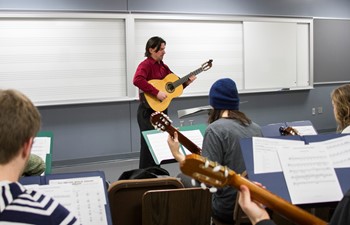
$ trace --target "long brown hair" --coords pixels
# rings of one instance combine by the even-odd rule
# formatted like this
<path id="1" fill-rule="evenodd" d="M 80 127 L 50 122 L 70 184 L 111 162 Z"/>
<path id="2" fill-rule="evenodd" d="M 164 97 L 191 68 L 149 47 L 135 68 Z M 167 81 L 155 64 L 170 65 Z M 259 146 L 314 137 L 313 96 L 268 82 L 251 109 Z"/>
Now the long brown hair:
<path id="1" fill-rule="evenodd" d="M 252 122 L 244 113 L 238 110 L 228 110 L 228 116 L 224 118 L 230 119 L 237 120 L 241 125 L 246 126 L 250 125 Z M 225 110 L 219 109 L 221 110 L 215 109 L 211 109 L 210 113 L 209 111 L 209 115 L 208 122 L 209 124 L 221 118 Z"/>
<path id="2" fill-rule="evenodd" d="M 350 125 L 350 84 L 346 84 L 339 87 L 333 90 L 331 94 L 331 97 L 334 109 L 334 113 L 335 119 L 337 123 L 337 131 L 341 132 L 343 130 L 348 126 Z"/>

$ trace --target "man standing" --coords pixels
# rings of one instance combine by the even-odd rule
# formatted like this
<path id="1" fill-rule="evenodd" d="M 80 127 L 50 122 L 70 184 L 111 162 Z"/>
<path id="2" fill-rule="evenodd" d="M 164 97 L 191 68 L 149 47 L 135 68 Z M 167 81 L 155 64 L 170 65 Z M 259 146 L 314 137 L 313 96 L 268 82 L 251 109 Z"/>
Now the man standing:
<path id="1" fill-rule="evenodd" d="M 156 37 L 152 37 L 147 41 L 145 49 L 145 55 L 146 59 L 139 64 L 135 73 L 133 80 L 133 84 L 139 88 L 140 96 L 140 104 L 138 108 L 137 115 L 138 124 L 140 129 L 141 141 L 139 168 L 145 168 L 153 166 L 157 166 L 156 165 L 149 150 L 146 142 L 142 135 L 142 131 L 150 130 L 154 129 L 150 121 L 150 117 L 154 110 L 148 106 L 143 97 L 143 93 L 147 93 L 155 97 L 160 101 L 162 101 L 167 98 L 167 93 L 160 91 L 155 87 L 147 81 L 154 79 L 162 79 L 172 72 L 166 64 L 164 64 L 163 59 L 165 52 L 166 42 L 160 37 L 154 36 Z M 184 83 L 184 87 L 190 84 L 196 78 L 193 74 L 188 81 Z M 167 115 L 167 108 L 163 112 Z"/>

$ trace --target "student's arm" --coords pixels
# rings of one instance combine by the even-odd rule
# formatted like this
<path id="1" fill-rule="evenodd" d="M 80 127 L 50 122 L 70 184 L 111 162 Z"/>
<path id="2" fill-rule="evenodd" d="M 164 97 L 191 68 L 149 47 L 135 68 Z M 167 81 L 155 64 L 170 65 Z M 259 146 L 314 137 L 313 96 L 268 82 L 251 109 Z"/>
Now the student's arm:
<path id="1" fill-rule="evenodd" d="M 180 153 L 180 145 L 178 139 L 178 133 L 176 132 L 174 132 L 174 136 L 173 138 L 170 134 L 168 137 L 168 144 L 174 158 L 179 162 L 181 162 L 185 160 L 185 156 L 184 155 Z"/>
<path id="2" fill-rule="evenodd" d="M 248 217 L 253 225 L 275 225 L 275 224 L 270 218 L 267 212 L 263 206 L 262 204 L 256 202 L 251 199 L 250 192 L 247 186 L 243 185 L 240 186 L 239 205 L 240 205 L 242 209 Z"/>

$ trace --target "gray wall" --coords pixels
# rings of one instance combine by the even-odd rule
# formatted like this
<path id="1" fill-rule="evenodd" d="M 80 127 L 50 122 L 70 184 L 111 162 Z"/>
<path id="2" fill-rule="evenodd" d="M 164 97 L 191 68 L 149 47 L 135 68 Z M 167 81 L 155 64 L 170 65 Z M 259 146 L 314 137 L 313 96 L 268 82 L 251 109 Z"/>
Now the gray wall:
<path id="1" fill-rule="evenodd" d="M 54 166 L 97 161 L 138 157 L 140 139 L 136 117 L 138 101 L 123 102 L 40 107 L 43 121 L 42 130 L 54 132 L 53 162 Z M 161 0 L 96 0 L 33 0 L 29 1 L 13 0 L 0 0 L 0 10 L 12 11 L 25 10 L 85 11 L 146 12 L 164 12 L 218 14 L 251 15 L 296 16 L 325 17 L 350 18 L 350 1 L 344 0 L 311 0 L 307 1 L 297 0 L 223 0 L 217 1 L 207 0 L 179 1 Z M 261 125 L 284 121 L 311 120 L 317 130 L 322 131 L 334 130 L 336 126 L 333 115 L 329 94 L 332 89 L 338 86 L 337 84 L 317 85 L 314 90 L 274 93 L 242 94 L 241 101 L 248 101 L 241 105 L 241 110 L 245 112 L 255 121 Z M 208 105 L 207 97 L 175 99 L 169 109 L 169 114 L 176 126 L 180 125 L 177 116 L 177 110 L 199 106 Z M 192 119 L 196 123 L 206 122 L 206 114 L 185 118 L 185 125 Z M 312 115 L 310 110 L 314 107 L 323 107 L 323 114 Z"/>

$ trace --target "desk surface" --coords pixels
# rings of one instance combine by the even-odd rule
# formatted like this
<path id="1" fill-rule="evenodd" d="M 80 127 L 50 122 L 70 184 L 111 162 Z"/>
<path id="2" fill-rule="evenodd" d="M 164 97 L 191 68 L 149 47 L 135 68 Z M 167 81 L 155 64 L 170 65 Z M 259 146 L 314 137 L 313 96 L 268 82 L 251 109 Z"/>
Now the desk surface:
<path id="1" fill-rule="evenodd" d="M 262 183 L 268 190 L 281 197 L 291 202 L 291 198 L 289 194 L 288 188 L 284 177 L 283 172 L 279 172 L 258 174 L 254 174 L 253 149 L 252 138 L 241 139 L 241 147 L 243 156 L 245 163 L 248 176 L 251 181 L 256 181 Z M 350 181 L 349 176 L 350 172 L 350 168 L 336 168 L 335 171 L 337 176 L 343 193 L 345 194 L 350 188 Z M 306 143 L 327 140 L 336 137 L 342 136 L 338 134 L 330 134 L 328 135 L 321 135 L 307 136 L 303 137 Z M 276 138 L 300 140 L 301 136 L 286 136 L 282 137 L 278 137 Z"/>

